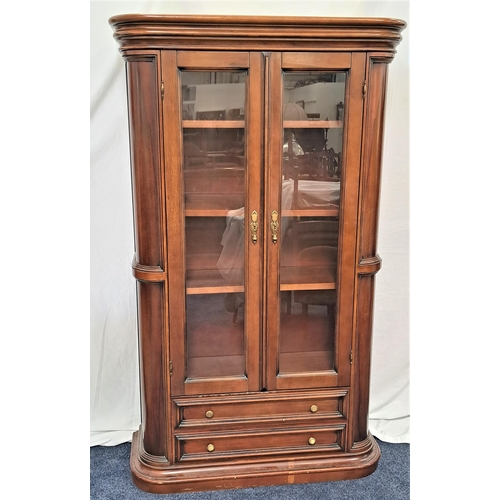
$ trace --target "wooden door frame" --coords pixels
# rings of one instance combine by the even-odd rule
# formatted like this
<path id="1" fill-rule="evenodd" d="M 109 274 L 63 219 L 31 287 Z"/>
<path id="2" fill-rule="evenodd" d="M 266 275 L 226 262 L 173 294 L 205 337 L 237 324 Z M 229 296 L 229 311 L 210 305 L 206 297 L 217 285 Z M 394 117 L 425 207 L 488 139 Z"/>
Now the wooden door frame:
<path id="1" fill-rule="evenodd" d="M 266 147 L 266 173 L 264 217 L 266 221 L 264 232 L 266 262 L 264 282 L 268 288 L 265 293 L 267 313 L 265 319 L 266 365 L 265 382 L 267 390 L 349 386 L 350 375 L 354 305 L 354 282 L 356 270 L 356 233 L 358 210 L 360 157 L 363 117 L 363 86 L 365 79 L 365 66 L 366 56 L 362 53 L 340 52 L 272 52 L 269 57 L 268 90 L 269 99 L 267 121 L 269 137 Z M 281 186 L 282 172 L 282 70 L 299 71 L 346 71 L 345 108 L 345 120 L 343 146 L 343 165 L 341 181 L 341 201 L 339 222 L 339 261 L 337 283 L 338 296 L 335 344 L 334 371 L 288 374 L 279 374 L 279 353 L 280 301 L 279 280 L 280 244 L 272 244 L 269 223 L 273 209 L 281 215 L 281 190 L 275 186 Z M 278 242 L 282 241 L 278 234 Z"/>
<path id="2" fill-rule="evenodd" d="M 245 223 L 245 333 L 246 373 L 242 376 L 207 379 L 188 379 L 186 363 L 186 305 L 184 219 L 182 132 L 182 115 L 180 107 L 180 70 L 221 71 L 244 69 L 248 71 L 246 91 L 247 108 L 246 119 L 246 186 L 245 221 L 249 221 L 252 210 L 262 213 L 261 191 L 263 87 L 262 80 L 263 69 L 260 54 L 246 51 L 175 51 L 161 50 L 161 70 L 164 89 L 163 109 L 164 127 L 166 186 L 167 266 L 168 284 L 171 292 L 169 296 L 170 366 L 171 387 L 172 395 L 206 394 L 255 391 L 260 389 L 261 324 L 260 315 L 262 308 L 261 286 L 262 280 L 262 237 L 258 235 L 256 244 L 251 241 L 249 224 Z"/>

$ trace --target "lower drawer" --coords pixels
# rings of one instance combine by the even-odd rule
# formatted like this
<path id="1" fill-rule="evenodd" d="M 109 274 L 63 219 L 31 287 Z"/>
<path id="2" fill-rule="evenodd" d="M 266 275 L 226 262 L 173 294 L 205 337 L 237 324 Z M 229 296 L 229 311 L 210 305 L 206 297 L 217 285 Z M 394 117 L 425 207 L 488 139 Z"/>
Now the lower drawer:
<path id="1" fill-rule="evenodd" d="M 345 413 L 347 390 L 327 390 L 329 391 L 306 392 L 298 391 L 255 393 L 244 396 L 233 396 L 194 398 L 174 398 L 173 409 L 176 416 L 176 426 L 180 428 L 190 426 L 198 426 L 208 424 L 228 424 L 232 422 L 248 422 L 249 426 L 253 422 L 261 422 L 267 419 L 291 419 L 307 421 L 318 417 L 341 418 L 345 417 Z"/>
<path id="2" fill-rule="evenodd" d="M 190 434 L 176 434 L 176 448 L 177 460 L 181 461 L 196 460 L 238 458 L 250 457 L 267 455 L 315 453 L 320 452 L 343 451 L 345 429 L 345 425 L 336 425 L 331 427 L 302 429 L 276 429 L 263 431 L 221 432 L 213 432 Z"/>

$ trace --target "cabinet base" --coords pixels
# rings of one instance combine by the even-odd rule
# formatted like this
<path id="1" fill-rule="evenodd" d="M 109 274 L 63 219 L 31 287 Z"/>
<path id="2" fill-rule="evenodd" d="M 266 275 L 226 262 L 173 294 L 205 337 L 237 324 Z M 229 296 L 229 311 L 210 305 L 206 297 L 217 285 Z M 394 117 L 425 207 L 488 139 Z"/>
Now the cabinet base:
<path id="1" fill-rule="evenodd" d="M 357 479 L 369 475 L 375 471 L 380 457 L 380 448 L 370 433 L 365 440 L 356 444 L 350 452 L 336 452 L 326 456 L 311 458 L 276 459 L 259 462 L 243 463 L 238 461 L 191 466 L 180 463 L 172 465 L 163 457 L 152 456 L 143 449 L 141 438 L 141 431 L 136 431 L 133 436 L 130 463 L 133 482 L 139 488 L 147 492 L 162 494 L 279 485 Z"/>

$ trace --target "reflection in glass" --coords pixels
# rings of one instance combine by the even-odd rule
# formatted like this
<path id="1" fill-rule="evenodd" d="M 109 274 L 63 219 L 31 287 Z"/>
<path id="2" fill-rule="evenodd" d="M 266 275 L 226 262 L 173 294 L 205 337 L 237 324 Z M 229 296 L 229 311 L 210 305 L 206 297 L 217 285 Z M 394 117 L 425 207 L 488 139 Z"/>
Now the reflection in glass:
<path id="1" fill-rule="evenodd" d="M 188 71 L 182 71 L 181 75 L 182 105 L 183 120 L 243 120 L 245 113 L 245 90 L 247 71 L 212 72 L 202 71 L 198 72 Z"/>
<path id="2" fill-rule="evenodd" d="M 186 313 L 187 371 L 190 379 L 245 375 L 244 328 L 243 315 L 245 299 L 244 280 L 244 264 L 245 146 L 246 71 L 208 72 L 181 71 L 183 122 L 183 159 L 186 274 Z"/>
<path id="3" fill-rule="evenodd" d="M 282 245 L 280 255 L 280 284 L 282 308 L 280 318 L 279 373 L 307 372 L 333 370 L 334 360 L 338 244 L 338 223 L 342 161 L 343 104 L 345 100 L 345 73 L 317 72 L 297 73 L 291 72 L 283 74 L 284 92 L 283 112 L 282 219 Z"/>

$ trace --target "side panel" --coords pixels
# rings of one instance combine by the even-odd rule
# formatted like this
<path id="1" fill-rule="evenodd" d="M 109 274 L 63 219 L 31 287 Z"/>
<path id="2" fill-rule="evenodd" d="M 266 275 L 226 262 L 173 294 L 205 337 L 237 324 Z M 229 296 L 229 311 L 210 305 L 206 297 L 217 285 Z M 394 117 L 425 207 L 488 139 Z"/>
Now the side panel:
<path id="1" fill-rule="evenodd" d="M 357 261 L 356 305 L 355 320 L 355 336 L 353 345 L 352 386 L 351 401 L 353 412 L 352 438 L 354 443 L 363 441 L 368 436 L 368 420 L 373 306 L 375 274 L 380 268 L 381 261 L 376 252 L 380 183 L 383 139 L 387 65 L 393 59 L 391 54 L 374 56 L 369 54 L 367 61 L 366 95 L 362 155 Z"/>
<path id="2" fill-rule="evenodd" d="M 166 410 L 166 393 L 164 387 L 164 365 L 165 353 L 163 344 L 164 316 L 162 312 L 165 308 L 164 297 L 164 287 L 162 283 L 151 283 L 137 282 L 138 325 L 140 344 L 141 392 L 141 413 L 142 419 L 141 430 L 143 435 L 145 451 L 151 455 L 166 456 L 166 427 L 164 417 Z"/>
<path id="3" fill-rule="evenodd" d="M 134 209 L 135 251 L 133 271 L 137 281 L 137 296 L 141 386 L 141 406 L 142 420 L 141 431 L 144 443 L 144 449 L 149 455 L 167 457 L 166 440 L 166 403 L 168 395 L 165 391 L 166 383 L 166 373 L 167 347 L 165 343 L 167 318 L 166 304 L 167 300 L 165 281 L 165 244 L 162 161 L 161 146 L 162 142 L 161 131 L 159 51 L 131 51 L 124 55 L 126 63 L 133 201 Z"/>
<path id="4" fill-rule="evenodd" d="M 158 54 L 151 54 L 126 55 L 127 84 L 129 116 L 130 145 L 134 210 L 135 234 L 135 250 L 137 263 L 143 266 L 152 266 L 164 269 L 163 252 L 163 238 L 161 210 L 161 191 L 159 187 L 161 181 L 160 160 L 161 156 L 160 141 L 160 120 L 158 100 L 159 93 L 158 82 Z"/>

